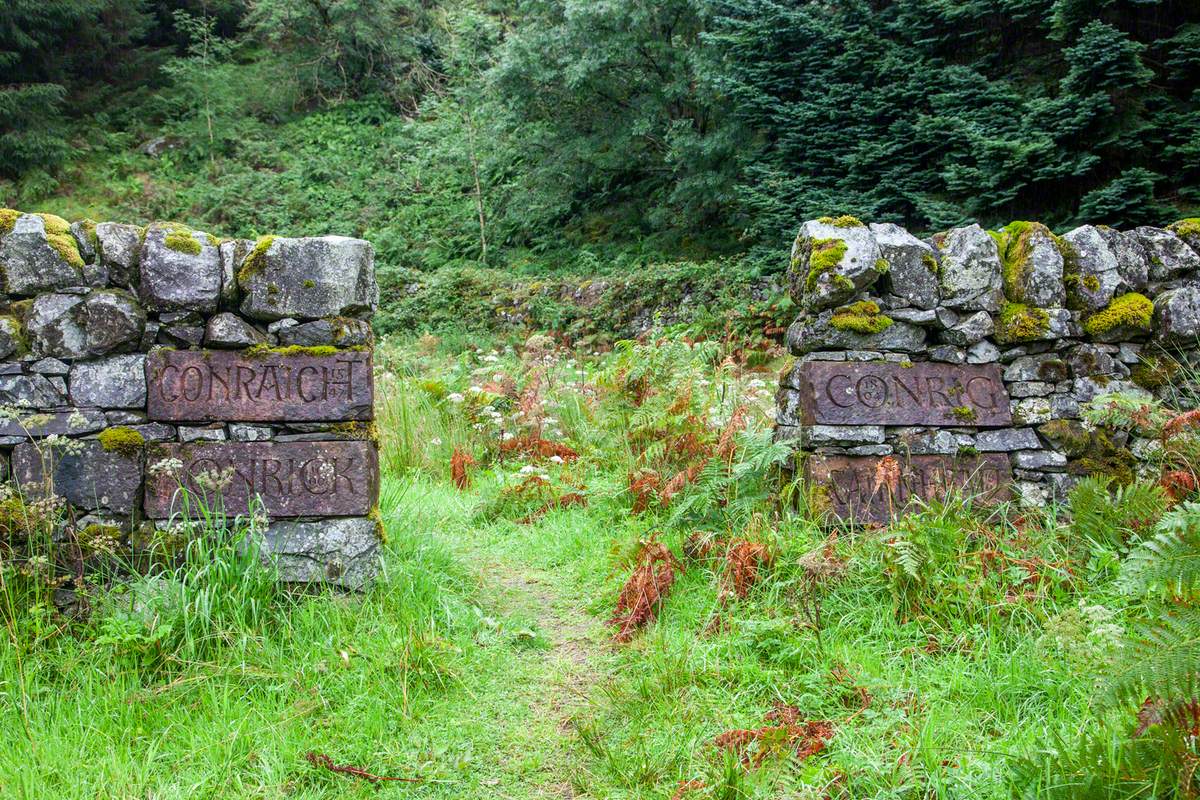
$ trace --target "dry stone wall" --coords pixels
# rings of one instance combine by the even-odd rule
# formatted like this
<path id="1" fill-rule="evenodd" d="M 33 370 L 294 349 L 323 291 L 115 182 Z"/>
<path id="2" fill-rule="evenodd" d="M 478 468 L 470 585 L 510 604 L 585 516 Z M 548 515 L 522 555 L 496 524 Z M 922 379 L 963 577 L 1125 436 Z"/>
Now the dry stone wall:
<path id="1" fill-rule="evenodd" d="M 1190 368 L 1200 366 L 1200 220 L 1184 220 L 1167 228 L 1141 227 L 1127 231 L 1085 224 L 1059 237 L 1039 223 L 1016 222 L 997 232 L 973 224 L 922 239 L 893 224 L 865 224 L 851 216 L 805 221 L 793 245 L 789 278 L 793 298 L 802 311 L 787 332 L 787 344 L 797 363 L 782 376 L 778 398 L 776 437 L 797 444 L 815 498 L 840 516 L 880 522 L 899 514 L 915 498 L 938 498 L 957 488 L 987 503 L 1015 497 L 1025 504 L 1041 506 L 1062 499 L 1083 474 L 1108 473 L 1127 481 L 1152 443 L 1087 425 L 1080 409 L 1097 395 L 1117 391 L 1155 395 L 1169 405 L 1180 405 L 1179 388 Z"/>
<path id="2" fill-rule="evenodd" d="M 274 555 L 284 580 L 359 587 L 374 577 L 380 537 L 370 318 L 378 303 L 372 247 L 363 240 L 341 237 L 221 240 L 178 224 L 69 223 L 55 216 L 0 209 L 0 266 L 4 289 L 0 321 L 0 474 L 30 502 L 51 494 L 67 503 L 66 523 L 78 532 L 96 524 L 135 538 L 199 512 L 187 494 L 221 505 L 229 517 L 257 513 L 269 519 L 261 538 L 264 551 Z"/>

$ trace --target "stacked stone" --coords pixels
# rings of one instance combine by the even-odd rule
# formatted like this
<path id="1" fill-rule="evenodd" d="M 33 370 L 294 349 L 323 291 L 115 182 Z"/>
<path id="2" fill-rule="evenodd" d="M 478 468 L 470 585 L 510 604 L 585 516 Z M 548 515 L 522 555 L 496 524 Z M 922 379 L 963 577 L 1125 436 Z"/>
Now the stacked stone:
<path id="1" fill-rule="evenodd" d="M 1099 394 L 1116 391 L 1153 393 L 1170 404 L 1186 367 L 1197 365 L 1200 336 L 1200 220 L 1184 220 L 1167 228 L 1141 227 L 1127 231 L 1085 224 L 1059 237 L 1039 223 L 1017 222 L 995 232 L 970 224 L 922 240 L 896 224 L 864 224 L 851 216 L 805 221 L 792 248 L 789 290 L 802 312 L 788 331 L 787 344 L 799 362 L 782 377 L 778 396 L 777 437 L 796 442 L 803 451 L 849 455 L 1008 453 L 1020 499 L 1032 505 L 1062 498 L 1081 475 L 1106 471 L 1128 476 L 1151 441 L 1128 441 L 1124 433 L 1092 429 L 1081 421 L 1081 406 Z M 949 364 L 998 365 L 1011 402 L 1012 425 L 993 427 L 976 426 L 965 412 L 960 426 L 802 425 L 802 365 L 816 361 L 940 362 Z"/>
<path id="2" fill-rule="evenodd" d="M 171 222 L 142 227 L 116 223 L 68 222 L 56 216 L 0 209 L 0 262 L 4 291 L 0 313 L 0 477 L 12 477 L 23 492 L 36 494 L 44 485 L 43 440 L 52 435 L 81 440 L 53 456 L 54 491 L 69 503 L 77 529 L 94 524 L 116 527 L 127 535 L 142 526 L 143 484 L 154 443 L 220 442 L 282 442 L 362 438 L 364 430 L 319 420 L 248 423 L 234 419 L 197 424 L 151 419 L 147 412 L 148 360 L 166 352 L 184 350 L 270 352 L 277 346 L 312 352 L 368 349 L 373 344 L 369 319 L 378 302 L 371 245 L 363 240 L 340 237 L 222 240 Z M 278 553 L 285 580 L 327 580 L 354 586 L 371 577 L 378 540 L 375 521 L 363 518 L 273 521 L 266 535 L 267 546 Z M 370 421 L 369 406 L 360 418 Z"/>

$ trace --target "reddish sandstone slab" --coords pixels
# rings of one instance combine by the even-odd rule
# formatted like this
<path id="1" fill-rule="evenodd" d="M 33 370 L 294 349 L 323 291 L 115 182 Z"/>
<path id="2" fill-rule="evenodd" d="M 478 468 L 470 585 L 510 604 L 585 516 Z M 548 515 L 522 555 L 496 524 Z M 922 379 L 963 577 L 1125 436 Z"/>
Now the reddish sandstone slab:
<path id="1" fill-rule="evenodd" d="M 1002 452 L 971 457 L 936 455 L 894 457 L 901 471 L 894 493 L 876 476 L 882 458 L 833 455 L 811 455 L 805 461 L 805 473 L 809 485 L 828 498 L 831 511 L 838 517 L 859 522 L 885 523 L 905 512 L 918 510 L 922 501 L 945 500 L 953 494 L 971 498 L 977 504 L 990 505 L 1009 499 L 1011 495 L 1012 474 L 1008 456 Z"/>
<path id="2" fill-rule="evenodd" d="M 370 351 L 340 351 L 331 355 L 268 353 L 247 356 L 235 351 L 184 351 L 162 350 L 151 353 L 146 359 L 147 409 L 150 420 L 174 422 L 257 421 L 350 421 L 373 418 L 373 380 Z"/>
<path id="3" fill-rule="evenodd" d="M 803 363 L 798 371 L 803 424 L 855 425 L 860 424 L 967 426 L 989 427 L 1010 425 L 1012 421 L 1008 394 L 997 365 L 957 365 L 935 362 L 920 362 L 906 366 L 889 362 L 812 362 Z"/>
<path id="4" fill-rule="evenodd" d="M 366 441 L 324 441 L 316 442 L 201 442 L 159 445 L 148 450 L 144 511 L 148 518 L 165 518 L 184 512 L 179 491 L 181 485 L 194 496 L 205 497 L 211 507 L 219 500 L 228 516 L 246 514 L 254 497 L 260 498 L 268 518 L 312 516 L 360 516 L 370 513 L 378 498 L 378 459 L 374 447 Z M 204 475 L 229 474 L 228 484 L 217 493 L 206 487 Z M 177 458 L 183 467 L 171 475 L 154 465 Z"/>

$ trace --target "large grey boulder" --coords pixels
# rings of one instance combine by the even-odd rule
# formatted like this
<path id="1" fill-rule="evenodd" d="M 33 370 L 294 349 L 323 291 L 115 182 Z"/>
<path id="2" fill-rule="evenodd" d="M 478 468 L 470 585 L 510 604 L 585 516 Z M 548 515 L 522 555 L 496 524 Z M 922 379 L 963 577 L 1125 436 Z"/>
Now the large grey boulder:
<path id="1" fill-rule="evenodd" d="M 284 318 L 309 319 L 371 312 L 378 304 L 378 287 L 375 279 L 373 247 L 364 240 L 338 236 L 315 238 L 264 237 L 242 262 L 238 272 L 238 284 L 244 295 L 241 307 L 243 313 L 251 318 L 270 321 Z"/>
<path id="2" fill-rule="evenodd" d="M 978 223 L 966 227 L 956 228 L 934 238 L 940 255 L 939 282 L 943 304 L 949 308 L 971 310 L 998 311 L 1003 300 L 1003 290 L 1001 278 L 1001 263 L 997 243 Z"/>
<path id="3" fill-rule="evenodd" d="M 37 296 L 31 303 L 25 325 L 30 342 L 31 354 L 37 358 L 50 357 L 71 359 L 85 357 L 88 353 L 86 319 L 83 296 L 71 294 L 48 293 Z"/>
<path id="4" fill-rule="evenodd" d="M 42 408 L 59 406 L 65 403 L 64 393 L 48 378 L 42 375 L 5 374 L 0 376 L 0 405 L 12 405 L 29 408 Z"/>
<path id="5" fill-rule="evenodd" d="M 372 340 L 371 327 L 366 321 L 347 317 L 340 317 L 329 319 L 323 319 L 285 328 L 278 331 L 278 337 L 281 345 L 356 347 L 369 345 Z"/>
<path id="6" fill-rule="evenodd" d="M 141 456 L 107 451 L 98 440 L 84 440 L 72 446 L 73 452 L 27 443 L 17 445 L 13 452 L 13 475 L 27 497 L 40 498 L 52 492 L 65 498 L 74 507 L 92 510 L 101 510 L 123 515 L 130 515 L 138 502 L 142 480 Z"/>
<path id="7" fill-rule="evenodd" d="M 380 537 L 375 520 L 351 517 L 308 522 L 298 521 L 275 521 L 261 534 L 260 553 L 265 562 L 274 564 L 281 581 L 292 583 L 329 583 L 353 590 L 361 589 L 374 580 L 378 572 Z"/>
<path id="8" fill-rule="evenodd" d="M 1065 305 L 1066 296 L 1064 284 L 1064 258 L 1054 237 L 1046 226 L 1038 223 L 1014 223 L 1002 231 L 1005 235 L 1005 291 L 1010 300 L 1039 307 L 1061 307 Z"/>
<path id="9" fill-rule="evenodd" d="M 154 223 L 147 228 L 139 256 L 140 280 L 140 297 L 147 308 L 156 311 L 188 310 L 209 313 L 216 311 L 221 289 L 222 272 L 220 255 L 215 242 L 206 234 L 172 223 Z"/>
<path id="10" fill-rule="evenodd" d="M 116 352 L 128 352 L 138 348 L 146 323 L 146 314 L 133 296 L 128 292 L 117 289 L 91 291 L 84 300 L 83 307 L 88 352 L 93 355 L 101 355 Z"/>
<path id="11" fill-rule="evenodd" d="M 1168 345 L 1191 347 L 1200 346 L 1200 285 L 1194 284 L 1162 293 L 1154 301 L 1154 311 L 1153 326 L 1156 338 Z"/>
<path id="12" fill-rule="evenodd" d="M 1200 270 L 1200 256 L 1180 238 L 1169 230 L 1148 226 L 1140 226 L 1131 233 L 1142 243 L 1150 263 L 1149 276 L 1150 281 L 1167 281 Z"/>
<path id="13" fill-rule="evenodd" d="M 939 301 L 938 266 L 934 249 L 898 225 L 890 223 L 872 223 L 869 228 L 881 253 L 888 266 L 882 282 L 885 290 L 904 298 L 912 305 L 920 309 L 933 309 Z"/>
<path id="14" fill-rule="evenodd" d="M 792 248 L 789 276 L 791 293 L 798 305 L 817 311 L 843 304 L 860 291 L 872 285 L 887 267 L 870 229 L 853 218 L 823 219 L 803 222 Z"/>
<path id="15" fill-rule="evenodd" d="M 229 312 L 222 312 L 210 318 L 207 323 L 204 335 L 204 343 L 206 347 L 233 349 L 239 349 L 255 345 L 266 341 L 266 336 L 245 320 Z"/>
<path id="16" fill-rule="evenodd" d="M 79 406 L 91 406 L 107 408 L 143 408 L 146 403 L 147 386 L 145 378 L 145 356 L 140 354 L 110 356 L 102 359 L 74 364 L 69 375 L 69 390 L 72 403 Z"/>
<path id="17" fill-rule="evenodd" d="M 802 316 L 789 327 L 786 339 L 790 352 L 795 356 L 818 350 L 859 350 L 896 351 L 908 353 L 922 352 L 925 348 L 926 332 L 924 328 L 901 321 L 894 321 L 878 333 L 860 333 L 853 330 L 837 327 L 833 321 L 834 312 L 826 310 L 814 317 Z"/>
<path id="18" fill-rule="evenodd" d="M 30 296 L 57 289 L 85 285 L 83 271 L 84 263 L 75 240 L 66 221 L 52 215 L 22 214 L 15 220 L 12 230 L 0 236 L 0 267 L 4 275 L 5 292 L 14 296 Z"/>
<path id="19" fill-rule="evenodd" d="M 95 232 L 97 243 L 97 259 L 106 271 L 111 284 L 136 291 L 139 280 L 139 258 L 144 230 L 140 226 L 106 222 L 96 225 Z"/>
<path id="20" fill-rule="evenodd" d="M 1107 306 L 1115 296 L 1143 288 L 1148 280 L 1149 262 L 1141 242 L 1132 236 L 1105 226 L 1084 225 L 1069 232 L 1062 237 L 1071 249 L 1071 257 L 1066 276 L 1072 298 L 1077 299 L 1082 307 L 1090 311 L 1097 311 Z"/>

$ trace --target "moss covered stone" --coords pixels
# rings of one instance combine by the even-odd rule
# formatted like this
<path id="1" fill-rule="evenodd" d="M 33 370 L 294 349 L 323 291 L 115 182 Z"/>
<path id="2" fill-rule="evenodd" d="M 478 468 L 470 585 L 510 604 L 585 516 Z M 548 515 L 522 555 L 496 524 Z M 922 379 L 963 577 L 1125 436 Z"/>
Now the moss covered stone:
<path id="1" fill-rule="evenodd" d="M 77 242 L 71 232 L 69 223 L 64 219 L 52 214 L 40 213 L 36 215 L 43 220 L 47 242 L 67 264 L 78 270 L 82 270 L 84 266 L 84 261 L 79 251 Z"/>
<path id="2" fill-rule="evenodd" d="M 996 322 L 995 337 L 998 342 L 1005 344 L 1026 341 L 1032 341 L 1043 337 L 1049 329 L 1049 313 L 1044 309 L 1019 303 L 1007 302 L 1002 307 Z"/>
<path id="3" fill-rule="evenodd" d="M 1130 376 L 1133 383 L 1151 392 L 1170 385 L 1182 368 L 1181 364 L 1171 357 L 1164 355 L 1143 355 L 1138 363 L 1130 369 Z"/>
<path id="4" fill-rule="evenodd" d="M 880 307 L 873 301 L 862 301 L 839 308 L 833 312 L 830 323 L 835 329 L 867 335 L 877 334 L 885 330 L 893 324 L 893 320 L 880 312 Z"/>
<path id="5" fill-rule="evenodd" d="M 1056 419 L 1045 423 L 1038 427 L 1039 434 L 1056 450 L 1070 458 L 1074 458 L 1085 454 L 1089 449 L 1092 437 L 1090 432 L 1078 420 Z"/>
<path id="6" fill-rule="evenodd" d="M 0 208 L 0 237 L 10 232 L 14 229 L 17 220 L 22 214 L 21 212 L 7 208 Z"/>
<path id="7" fill-rule="evenodd" d="M 809 267 L 805 284 L 807 290 L 812 291 L 816 289 L 818 281 L 823 275 L 835 272 L 842 260 L 847 250 L 847 245 L 842 239 L 817 239 L 812 242 L 809 258 Z M 853 283 L 847 279 L 852 291 Z"/>
<path id="8" fill-rule="evenodd" d="M 273 244 L 276 237 L 272 235 L 268 235 L 259 238 L 250 253 L 245 257 L 237 274 L 238 284 L 243 290 L 247 289 L 250 279 L 264 269 L 267 252 Z"/>
<path id="9" fill-rule="evenodd" d="M 98 440 L 105 451 L 114 453 L 126 457 L 135 457 L 140 455 L 145 444 L 145 439 L 141 433 L 128 427 L 120 426 L 104 430 L 97 436 Z"/>
<path id="10" fill-rule="evenodd" d="M 1102 336 L 1120 327 L 1150 332 L 1154 306 L 1151 300 L 1139 293 L 1128 293 L 1116 298 L 1105 308 L 1088 317 L 1083 324 L 1084 331 L 1090 336 Z"/>

